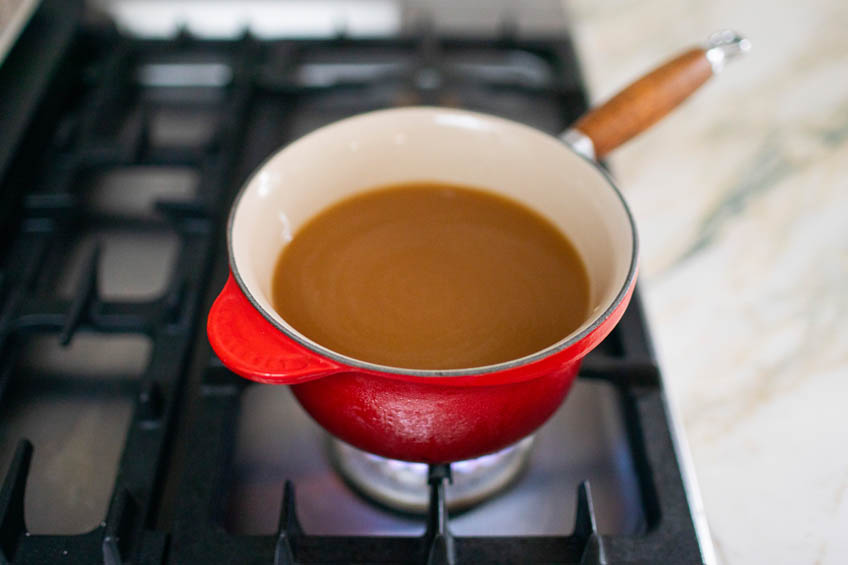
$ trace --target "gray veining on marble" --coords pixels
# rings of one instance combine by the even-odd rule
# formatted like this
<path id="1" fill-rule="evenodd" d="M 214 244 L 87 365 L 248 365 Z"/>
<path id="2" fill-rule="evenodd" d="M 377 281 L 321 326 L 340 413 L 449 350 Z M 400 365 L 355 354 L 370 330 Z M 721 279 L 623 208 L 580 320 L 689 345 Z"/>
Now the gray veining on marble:
<path id="1" fill-rule="evenodd" d="M 568 4 L 591 90 L 600 100 L 664 57 L 720 28 L 730 27 L 746 33 L 755 45 L 747 60 L 733 65 L 675 114 L 615 154 L 611 163 L 638 220 L 643 247 L 642 279 L 653 330 L 671 394 L 682 413 L 719 561 L 730 564 L 848 564 L 848 330 L 848 317 L 848 1 L 695 0 L 688 2 L 661 0 L 606 2 L 579 0 Z"/>

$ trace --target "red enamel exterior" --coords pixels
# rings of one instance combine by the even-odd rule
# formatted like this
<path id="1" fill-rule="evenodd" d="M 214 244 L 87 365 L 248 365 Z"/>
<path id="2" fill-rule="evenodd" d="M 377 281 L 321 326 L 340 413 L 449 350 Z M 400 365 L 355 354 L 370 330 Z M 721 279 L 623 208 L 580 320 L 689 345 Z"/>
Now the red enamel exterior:
<path id="1" fill-rule="evenodd" d="M 431 376 L 381 372 L 345 365 L 321 355 L 301 345 L 271 324 L 246 298 L 231 273 L 228 281 L 210 310 L 207 327 L 210 343 L 222 362 L 235 373 L 257 382 L 292 385 L 292 391 L 305 410 L 330 433 L 361 449 L 395 459 L 433 463 L 448 462 L 472 458 L 501 449 L 532 433 L 548 419 L 559 406 L 573 383 L 583 357 L 606 337 L 620 319 L 629 302 L 635 283 L 635 276 L 617 306 L 590 332 L 567 347 L 535 361 L 493 372 L 456 376 Z"/>

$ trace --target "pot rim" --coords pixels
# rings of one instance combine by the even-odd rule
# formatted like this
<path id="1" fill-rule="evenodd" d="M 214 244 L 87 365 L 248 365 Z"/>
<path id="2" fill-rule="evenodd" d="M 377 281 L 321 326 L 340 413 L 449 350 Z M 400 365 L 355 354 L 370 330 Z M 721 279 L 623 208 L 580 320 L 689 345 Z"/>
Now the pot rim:
<path id="1" fill-rule="evenodd" d="M 637 276 L 639 243 L 634 217 L 622 193 L 607 170 L 597 162 L 576 151 L 561 139 L 551 134 L 513 120 L 480 112 L 451 108 L 442 108 L 435 106 L 412 106 L 407 107 L 382 109 L 358 114 L 327 124 L 293 141 L 264 159 L 243 183 L 230 208 L 227 224 L 227 250 L 230 269 L 241 291 L 256 311 L 276 329 L 289 338 L 312 352 L 342 365 L 374 372 L 424 377 L 473 376 L 500 372 L 531 364 L 561 352 L 578 343 L 598 329 L 619 307 L 628 296 Z M 233 247 L 233 229 L 236 213 L 243 197 L 255 178 L 275 156 L 292 144 L 308 138 L 317 132 L 351 119 L 359 119 L 367 116 L 392 112 L 403 112 L 411 109 L 426 109 L 456 112 L 488 119 L 495 118 L 548 137 L 592 166 L 603 176 L 606 185 L 618 199 L 629 223 L 632 242 L 630 261 L 626 277 L 614 300 L 604 311 L 594 317 L 593 321 L 579 333 L 567 336 L 561 340 L 543 349 L 528 355 L 500 363 L 468 368 L 443 370 L 423 369 L 408 369 L 364 361 L 338 353 L 284 327 L 260 305 L 243 281 L 236 262 Z"/>

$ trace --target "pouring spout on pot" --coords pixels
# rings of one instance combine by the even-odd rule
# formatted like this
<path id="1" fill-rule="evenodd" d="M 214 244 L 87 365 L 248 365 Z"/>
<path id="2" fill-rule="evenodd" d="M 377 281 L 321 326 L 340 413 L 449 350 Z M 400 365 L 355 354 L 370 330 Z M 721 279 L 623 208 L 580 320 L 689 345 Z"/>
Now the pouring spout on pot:
<path id="1" fill-rule="evenodd" d="M 226 284 L 213 304 L 208 316 L 207 332 L 210 343 L 224 365 L 239 375 L 261 383 L 295 385 L 341 372 L 345 367 L 329 359 L 318 355 L 299 344 L 287 338 L 260 314 L 240 289 L 232 273 L 230 273 Z"/>
<path id="2" fill-rule="evenodd" d="M 657 122 L 691 95 L 710 78 L 723 70 L 727 62 L 734 60 L 750 50 L 752 42 L 732 30 L 722 30 L 712 34 L 706 45 L 689 49 L 666 62 L 628 86 L 612 98 L 584 115 L 559 137 L 577 153 L 593 160 L 601 159 L 611 151 Z"/>

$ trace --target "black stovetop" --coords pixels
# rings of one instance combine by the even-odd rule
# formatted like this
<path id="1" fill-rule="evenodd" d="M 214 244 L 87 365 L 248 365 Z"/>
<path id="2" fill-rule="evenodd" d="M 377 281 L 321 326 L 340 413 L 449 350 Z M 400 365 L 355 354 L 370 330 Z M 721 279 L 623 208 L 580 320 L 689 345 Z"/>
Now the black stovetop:
<path id="1" fill-rule="evenodd" d="M 523 38 L 506 26 L 497 40 L 437 36 L 428 26 L 398 38 L 261 41 L 248 36 L 232 41 L 203 40 L 186 35 L 160 40 L 123 37 L 107 24 L 82 23 L 77 3 L 48 0 L 40 7 L 0 70 L 0 479 L 0 563 L 322 563 L 326 562 L 699 563 L 703 561 L 669 421 L 660 375 L 647 334 L 638 293 L 618 328 L 586 361 L 575 390 L 555 419 L 540 433 L 536 456 L 519 484 L 498 499 L 453 517 L 444 510 L 444 467 L 431 468 L 431 510 L 426 519 L 400 515 L 369 504 L 350 491 L 326 462 L 317 431 L 282 388 L 259 388 L 233 375 L 213 356 L 205 337 L 205 314 L 227 273 L 223 226 L 230 201 L 248 173 L 275 149 L 319 126 L 356 113 L 396 105 L 419 104 L 458 106 L 505 116 L 555 134 L 586 110 L 586 97 L 568 37 Z M 274 424 L 274 436 L 245 447 L 246 428 Z M 264 451 L 274 456 L 258 465 L 244 460 Z M 592 455 L 604 441 L 604 456 Z"/>

